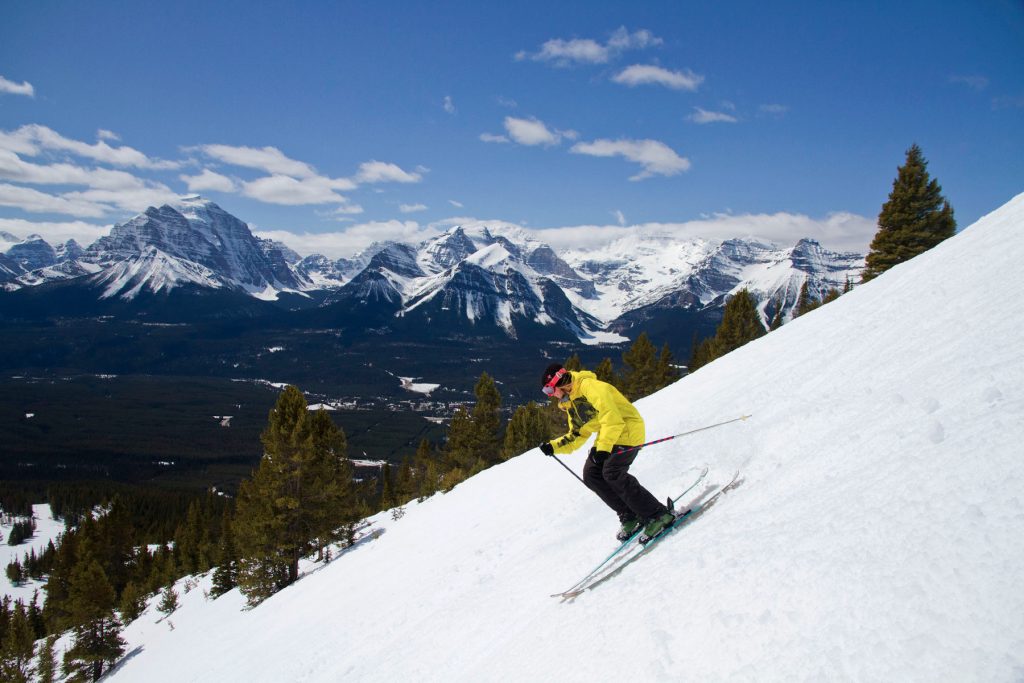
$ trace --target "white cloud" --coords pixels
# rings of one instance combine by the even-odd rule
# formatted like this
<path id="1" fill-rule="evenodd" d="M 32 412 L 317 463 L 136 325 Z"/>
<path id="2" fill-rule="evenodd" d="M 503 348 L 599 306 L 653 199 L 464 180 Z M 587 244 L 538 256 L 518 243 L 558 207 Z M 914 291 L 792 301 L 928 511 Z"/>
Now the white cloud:
<path id="1" fill-rule="evenodd" d="M 670 235 L 678 239 L 705 239 L 721 241 L 739 237 L 750 237 L 789 247 L 804 238 L 815 239 L 828 249 L 864 253 L 877 228 L 875 219 L 844 212 L 831 213 L 822 218 L 814 218 L 801 214 L 782 212 L 773 214 L 719 214 L 698 220 L 674 222 L 657 222 L 629 225 L 581 225 L 532 230 L 537 237 L 557 250 L 568 249 L 588 250 L 603 247 L 617 240 L 639 232 L 661 235 Z"/>
<path id="2" fill-rule="evenodd" d="M 34 86 L 30 83 L 26 81 L 19 84 L 15 82 L 11 81 L 0 75 L 0 93 L 4 93 L 34 97 L 35 95 Z"/>
<path id="3" fill-rule="evenodd" d="M 616 217 L 618 225 L 623 226 L 626 224 L 625 214 L 620 210 L 616 210 L 611 213 Z"/>
<path id="4" fill-rule="evenodd" d="M 642 165 L 644 170 L 629 179 L 636 181 L 641 180 L 657 175 L 672 176 L 689 169 L 691 165 L 688 159 L 680 156 L 673 150 L 662 142 L 648 139 L 636 140 L 625 139 L 615 140 L 600 139 L 595 141 L 578 143 L 569 150 L 574 153 L 601 157 L 622 156 L 628 160 Z"/>
<path id="5" fill-rule="evenodd" d="M 127 172 L 108 169 L 90 169 L 66 163 L 47 165 L 37 164 L 23 160 L 13 152 L 0 149 L 0 178 L 28 184 L 57 185 L 80 185 L 96 189 L 117 190 L 132 190 L 147 187 L 148 182 Z"/>
<path id="6" fill-rule="evenodd" d="M 5 205 L 36 213 L 49 212 L 88 218 L 99 217 L 118 210 L 140 211 L 150 206 L 176 200 L 177 195 L 163 184 L 137 177 L 124 171 L 99 168 L 84 168 L 70 163 L 38 164 L 26 161 L 13 152 L 0 148 L 0 179 L 33 185 L 84 186 L 84 191 L 50 194 L 26 187 L 6 185 L 3 193 Z"/>
<path id="7" fill-rule="evenodd" d="M 451 97 L 452 96 L 445 96 L 442 106 L 447 113 L 452 114 L 456 114 L 456 108 Z"/>
<path id="8" fill-rule="evenodd" d="M 496 100 L 499 106 L 506 108 L 514 109 L 518 107 L 518 103 L 513 99 L 502 96 L 498 96 Z"/>
<path id="9" fill-rule="evenodd" d="M 36 124 L 28 124 L 14 131 L 3 133 L 0 137 L 0 147 L 29 156 L 37 156 L 44 150 L 68 152 L 77 156 L 116 166 L 141 168 L 154 170 L 179 168 L 182 163 L 152 159 L 136 149 L 127 146 L 113 147 L 103 141 L 91 144 L 67 138 L 48 127 Z"/>
<path id="10" fill-rule="evenodd" d="M 246 146 L 232 146 L 219 144 L 201 145 L 199 150 L 211 158 L 233 165 L 264 171 L 272 175 L 281 175 L 302 179 L 320 176 L 312 165 L 289 158 L 278 149 L 274 147 L 255 148 Z M 355 189 L 353 185 L 343 189 Z"/>
<path id="11" fill-rule="evenodd" d="M 528 119 L 523 119 L 512 117 L 505 117 L 504 124 L 507 132 L 512 140 L 520 144 L 531 146 L 539 145 L 550 146 L 559 144 L 561 137 L 561 133 L 550 131 L 544 123 L 534 118 Z"/>
<path id="12" fill-rule="evenodd" d="M 331 258 L 349 257 L 368 247 L 375 242 L 391 240 L 405 242 L 416 243 L 439 234 L 439 230 L 433 226 L 423 226 L 415 221 L 404 221 L 392 220 L 371 222 L 354 225 L 341 231 L 325 233 L 298 233 L 276 230 L 269 231 L 259 230 L 255 234 L 261 238 L 281 241 L 304 256 L 314 253 L 319 253 Z"/>
<path id="13" fill-rule="evenodd" d="M 408 173 L 395 164 L 377 161 L 362 162 L 356 177 L 357 181 L 363 183 L 395 182 L 402 183 L 417 183 L 422 180 L 422 176 L 419 172 Z"/>
<path id="14" fill-rule="evenodd" d="M 642 49 L 661 44 L 662 40 L 645 29 L 630 33 L 625 27 L 620 27 L 611 36 L 607 43 L 601 43 L 592 39 L 552 39 L 545 42 L 536 53 L 521 51 L 514 55 L 517 61 L 529 60 L 548 63 L 558 67 L 566 67 L 583 64 L 605 64 L 623 51 L 635 49 Z"/>
<path id="15" fill-rule="evenodd" d="M 348 199 L 336 191 L 351 188 L 351 183 L 343 179 L 333 180 L 319 176 L 299 179 L 284 175 L 273 175 L 242 183 L 242 191 L 246 196 L 267 203 L 292 206 L 336 203 L 341 204 L 347 203 Z"/>
<path id="16" fill-rule="evenodd" d="M 632 87 L 647 84 L 661 85 L 673 89 L 680 90 L 695 91 L 703 81 L 704 77 L 696 74 L 689 70 L 683 71 L 673 71 L 652 65 L 641 65 L 637 64 L 626 68 L 612 78 L 614 82 Z"/>
<path id="17" fill-rule="evenodd" d="M 120 141 L 121 139 L 119 135 L 114 132 L 108 130 L 102 129 L 97 130 L 97 138 L 101 140 L 105 140 Z"/>
<path id="18" fill-rule="evenodd" d="M 624 27 L 619 27 L 612 35 L 608 43 L 609 48 L 620 51 L 632 49 L 644 49 L 663 44 L 663 40 L 653 35 L 650 31 L 643 29 L 631 33 Z"/>
<path id="19" fill-rule="evenodd" d="M 237 190 L 236 183 L 230 178 L 215 172 L 209 169 L 205 169 L 199 174 L 194 176 L 182 175 L 178 177 L 186 183 L 190 192 L 216 191 L 229 193 Z"/>
<path id="20" fill-rule="evenodd" d="M 463 208 L 464 204 L 460 202 L 455 200 L 449 199 L 448 202 L 453 206 L 457 208 Z"/>
<path id="21" fill-rule="evenodd" d="M 401 204 L 399 207 L 400 212 L 405 213 L 411 213 L 423 211 L 427 210 L 429 208 L 427 206 L 421 203 L 415 204 Z"/>
<path id="22" fill-rule="evenodd" d="M 699 107 L 695 107 L 695 113 L 690 115 L 688 119 L 694 123 L 705 124 L 719 122 L 735 123 L 739 121 L 736 116 L 722 112 L 714 112 L 705 110 Z"/>
<path id="23" fill-rule="evenodd" d="M 0 205 L 19 209 L 31 213 L 49 213 L 85 217 L 99 218 L 107 214 L 107 208 L 93 201 L 77 197 L 67 198 L 62 196 L 49 194 L 30 188 L 0 183 Z"/>
<path id="24" fill-rule="evenodd" d="M 87 247 L 101 237 L 108 235 L 113 225 L 98 225 L 82 221 L 60 222 L 39 222 L 20 219 L 0 218 L 0 230 L 24 237 L 30 234 L 39 234 L 45 240 L 52 245 L 62 244 L 71 239 L 76 240 L 82 247 Z"/>

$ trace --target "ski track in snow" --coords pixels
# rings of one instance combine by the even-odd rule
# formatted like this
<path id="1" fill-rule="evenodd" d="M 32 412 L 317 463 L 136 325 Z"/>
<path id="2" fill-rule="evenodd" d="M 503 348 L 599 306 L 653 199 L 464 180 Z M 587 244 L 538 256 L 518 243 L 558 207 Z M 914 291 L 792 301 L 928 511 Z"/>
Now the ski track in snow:
<path id="1" fill-rule="evenodd" d="M 615 518 L 593 494 L 537 450 L 490 469 L 446 494 L 410 506 L 397 523 L 386 512 L 372 519 L 380 537 L 359 545 L 250 611 L 236 591 L 210 602 L 194 589 L 167 622 L 156 623 L 153 608 L 125 631 L 134 653 L 109 681 L 372 681 L 705 680 L 1021 681 L 1024 677 L 1024 542 L 1024 366 L 1021 349 L 1024 302 L 1014 295 L 1024 251 L 1024 194 L 951 240 L 638 403 L 653 439 L 752 412 L 752 419 L 646 449 L 631 470 L 660 498 L 686 485 L 690 467 L 710 464 L 709 484 L 722 484 L 739 468 L 743 483 L 701 516 L 608 582 L 564 605 L 548 595 L 571 585 L 614 547 Z M 578 472 L 586 447 L 564 460 Z"/>

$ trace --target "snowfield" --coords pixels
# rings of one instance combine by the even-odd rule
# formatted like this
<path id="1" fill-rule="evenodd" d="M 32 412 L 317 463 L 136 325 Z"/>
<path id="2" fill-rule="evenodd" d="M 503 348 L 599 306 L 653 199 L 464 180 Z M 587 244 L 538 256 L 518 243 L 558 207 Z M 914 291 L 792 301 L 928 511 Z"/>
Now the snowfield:
<path id="1" fill-rule="evenodd" d="M 710 465 L 709 483 L 723 483 L 738 469 L 743 482 L 707 512 L 606 583 L 565 604 L 548 595 L 569 587 L 615 546 L 616 518 L 578 481 L 535 449 L 442 494 L 410 507 L 398 522 L 383 513 L 372 520 L 379 536 L 356 546 L 251 611 L 236 590 L 213 602 L 201 597 L 209 578 L 163 623 L 152 608 L 126 631 L 131 655 L 107 681 L 682 681 L 1024 681 L 1024 312 L 1018 273 L 1024 258 L 1024 193 L 942 245 L 638 403 L 652 439 L 751 413 L 752 419 L 648 448 L 632 471 L 660 497 L 688 484 L 693 466 Z M 578 472 L 586 449 L 565 459 Z"/>

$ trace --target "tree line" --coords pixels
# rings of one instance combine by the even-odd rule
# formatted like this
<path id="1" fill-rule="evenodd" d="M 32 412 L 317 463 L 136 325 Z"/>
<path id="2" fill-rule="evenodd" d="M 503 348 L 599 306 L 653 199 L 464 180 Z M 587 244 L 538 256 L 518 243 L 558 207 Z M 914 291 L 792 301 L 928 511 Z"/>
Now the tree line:
<path id="1" fill-rule="evenodd" d="M 956 224 L 950 204 L 942 195 L 940 186 L 927 172 L 927 163 L 919 146 L 915 144 L 906 153 L 905 163 L 899 167 L 888 199 L 883 205 L 878 218 L 878 229 L 871 243 L 861 276 L 862 283 L 875 278 L 887 270 L 924 252 L 955 234 Z M 745 287 L 732 296 L 726 304 L 721 322 L 712 337 L 694 342 L 687 370 L 691 372 L 783 325 L 784 300 L 779 299 L 768 306 L 775 311 L 766 330 L 757 307 L 758 301 Z M 852 290 L 853 284 L 848 277 L 842 291 L 832 287 L 818 299 L 810 293 L 807 281 L 802 284 L 793 313 L 794 318 L 804 315 Z"/>

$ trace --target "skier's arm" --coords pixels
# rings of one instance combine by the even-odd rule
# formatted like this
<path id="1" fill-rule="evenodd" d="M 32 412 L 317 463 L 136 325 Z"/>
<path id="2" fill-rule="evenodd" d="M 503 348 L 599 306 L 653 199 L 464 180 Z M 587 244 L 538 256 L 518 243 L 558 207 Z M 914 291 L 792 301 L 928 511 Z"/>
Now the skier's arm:
<path id="1" fill-rule="evenodd" d="M 572 453 L 589 439 L 589 434 L 582 434 L 577 430 L 573 430 L 551 442 L 554 449 L 555 453 L 564 454 Z"/>

